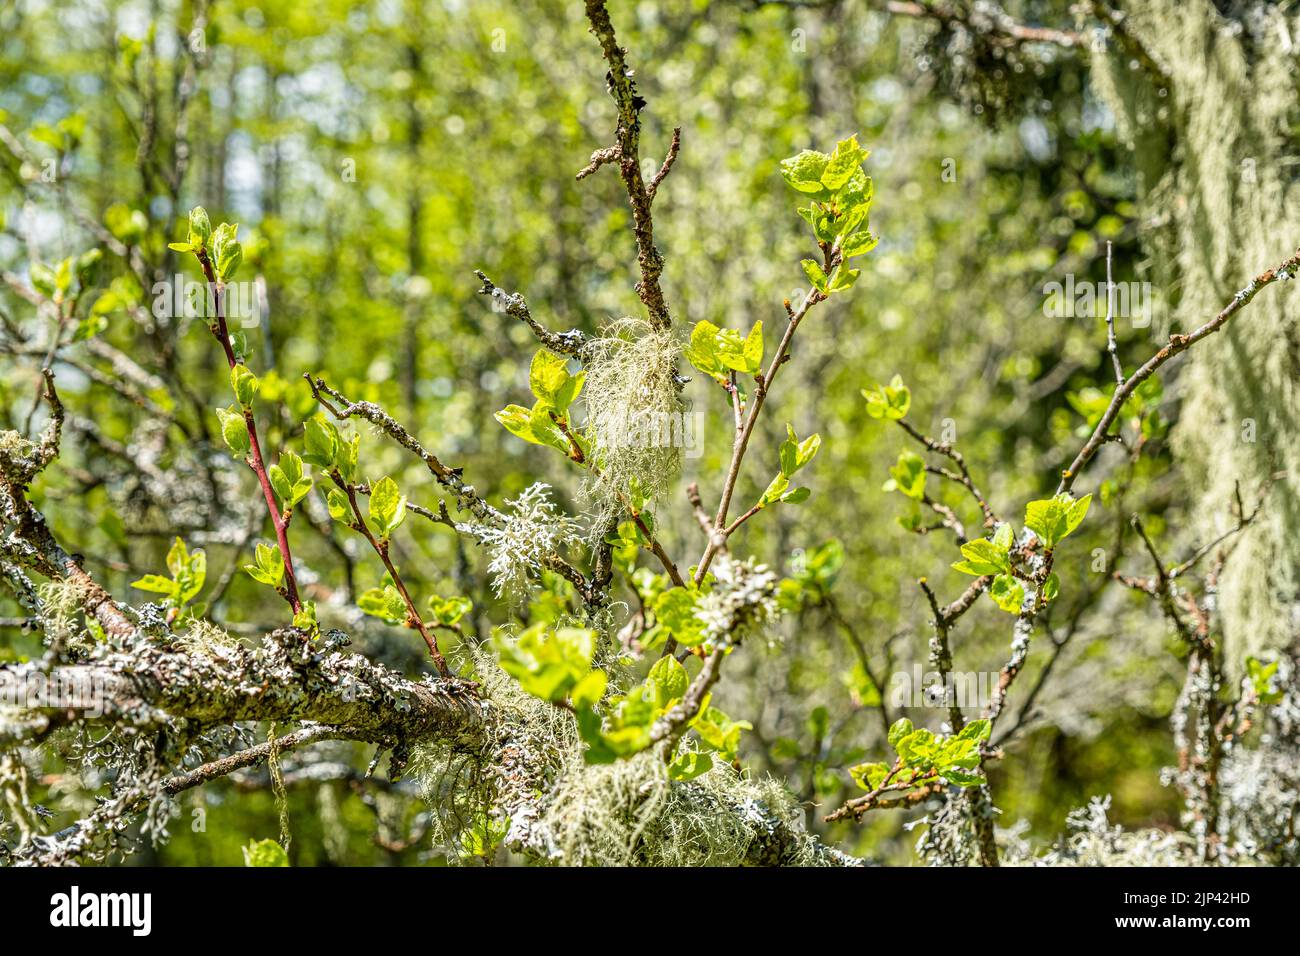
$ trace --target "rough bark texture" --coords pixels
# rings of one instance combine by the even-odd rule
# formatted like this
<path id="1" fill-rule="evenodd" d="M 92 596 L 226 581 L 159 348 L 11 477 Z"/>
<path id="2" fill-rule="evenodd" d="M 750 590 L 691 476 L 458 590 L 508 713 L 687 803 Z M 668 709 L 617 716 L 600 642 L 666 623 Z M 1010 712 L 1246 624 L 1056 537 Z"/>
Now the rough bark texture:
<path id="1" fill-rule="evenodd" d="M 0 724 L 0 742 L 36 742 L 58 727 L 76 722 L 132 728 L 138 731 L 194 731 L 241 721 L 310 721 L 303 740 L 337 737 L 377 743 L 406 753 L 414 746 L 431 743 L 460 752 L 481 754 L 484 772 L 491 777 L 497 812 L 512 821 L 510 848 L 545 862 L 569 862 L 556 855 L 554 840 L 540 818 L 553 777 L 553 755 L 537 752 L 538 731 L 508 708 L 496 706 L 465 682 L 434 679 L 411 680 L 344 649 L 347 640 L 338 631 L 316 644 L 305 642 L 300 632 L 288 629 L 268 634 L 257 649 L 209 640 L 199 648 L 137 637 L 115 647 L 101 644 L 85 663 L 43 668 L 39 662 L 0 666 L 0 700 L 19 701 L 34 681 L 45 680 L 91 692 L 75 706 L 49 705 L 24 708 L 19 718 Z M 859 862 L 822 844 L 759 801 L 728 802 L 692 784 L 672 784 L 680 798 L 707 805 L 722 825 L 754 835 L 745 846 L 743 862 L 753 865 L 853 865 Z M 188 783 L 182 775 L 159 779 L 155 787 L 125 793 L 119 800 L 129 812 L 141 812 L 159 793 L 171 793 L 222 775 L 215 772 Z M 40 865 L 74 862 L 89 826 L 78 826 L 27 859 Z M 213 769 L 235 770 L 256 761 L 239 757 L 213 763 Z"/>
<path id="2" fill-rule="evenodd" d="M 1128 4 L 1103 52 L 1093 54 L 1096 84 L 1117 115 L 1120 133 L 1134 147 L 1146 217 L 1144 243 L 1150 252 L 1154 287 L 1163 293 L 1163 306 L 1152 325 L 1158 336 L 1195 327 L 1231 299 L 1241 278 L 1273 265 L 1300 243 L 1300 183 L 1293 155 L 1300 53 L 1300 16 L 1260 3 L 1242 5 L 1226 17 L 1207 0 L 1145 0 Z M 1195 540 L 1205 540 L 1228 527 L 1236 481 L 1248 499 L 1271 471 L 1286 471 L 1259 521 L 1251 528 L 1221 582 L 1229 668 L 1239 668 L 1244 655 L 1287 645 L 1300 620 L 1300 498 L 1300 283 L 1285 283 L 1257 298 L 1247 319 L 1228 328 L 1219 347 L 1195 353 L 1177 381 L 1183 404 L 1174 444 L 1189 474 Z"/>
<path id="3" fill-rule="evenodd" d="M 430 736 L 469 747 L 482 744 L 489 708 L 462 682 L 428 679 L 413 682 L 361 656 L 342 652 L 337 641 L 313 646 L 298 631 L 274 631 L 255 651 L 238 644 L 209 643 L 200 653 L 165 648 L 144 639 L 122 650 L 102 649 L 88 663 L 53 667 L 48 676 L 62 685 L 93 689 L 93 698 L 82 708 L 40 707 L 46 721 L 54 723 L 83 719 L 147 729 L 171 727 L 183 721 L 208 726 L 251 720 L 305 720 L 336 727 L 351 738 L 384 744 Z M 41 668 L 39 663 L 0 666 L 0 699 L 14 699 Z"/>

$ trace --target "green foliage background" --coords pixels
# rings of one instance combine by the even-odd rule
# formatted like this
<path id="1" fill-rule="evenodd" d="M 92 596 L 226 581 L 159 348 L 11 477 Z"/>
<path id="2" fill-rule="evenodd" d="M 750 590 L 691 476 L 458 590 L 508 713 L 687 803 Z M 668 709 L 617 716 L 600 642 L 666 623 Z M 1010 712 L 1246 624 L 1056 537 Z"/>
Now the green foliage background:
<path id="1" fill-rule="evenodd" d="M 835 298 L 804 326 L 754 445 L 737 500 L 758 498 L 789 423 L 824 440 L 802 508 L 774 508 L 747 525 L 738 543 L 783 573 L 834 537 L 845 556 L 831 589 L 843 617 L 815 607 L 782 624 L 783 640 L 736 655 L 717 697 L 729 714 L 753 722 L 740 756 L 751 772 L 779 775 L 808 806 L 810 826 L 856 790 L 845 769 L 885 750 L 861 654 L 879 676 L 925 661 L 928 613 L 915 579 L 923 576 L 950 601 L 964 585 L 949 538 L 900 530 L 901 497 L 881 492 L 904 436 L 867 416 L 860 389 L 900 373 L 913 391 L 912 420 L 933 435 L 950 428 L 994 506 L 1017 519 L 1027 499 L 1047 496 L 1086 431 L 1086 389 L 1109 380 L 1099 322 L 1043 316 L 1045 281 L 1104 278 L 1104 242 L 1113 240 L 1117 279 L 1131 278 L 1137 255 L 1133 173 L 1076 61 L 1050 54 L 1014 81 L 1022 108 L 1002 111 L 924 66 L 926 27 L 843 2 L 821 10 L 667 0 L 611 5 L 645 99 L 643 155 L 661 160 L 673 125 L 682 127 L 682 153 L 655 207 L 665 293 L 681 331 L 701 320 L 745 331 L 759 318 L 774 329 L 802 284 L 807 231 L 778 172 L 779 159 L 857 132 L 877 191 L 872 228 L 881 238 L 852 294 Z M 250 334 L 254 364 L 280 406 L 261 420 L 274 448 L 313 408 L 301 373 L 322 372 L 352 398 L 379 400 L 494 503 L 545 480 L 576 513 L 584 506 L 566 462 L 513 439 L 491 415 L 526 396 L 532 334 L 477 295 L 476 268 L 524 296 L 543 323 L 592 331 L 639 308 L 627 196 L 611 169 L 575 182 L 592 150 L 609 144 L 616 117 L 580 4 L 541 0 L 369 4 L 226 0 L 214 4 L 187 124 L 189 167 L 178 193 L 167 183 L 177 158 L 175 123 L 192 3 L 25 0 L 0 12 L 0 119 L 28 157 L 0 148 L 0 269 L 23 275 L 29 253 L 52 263 L 96 243 L 88 227 L 119 202 L 147 217 L 146 257 L 197 282 L 190 258 L 164 250 L 191 204 L 241 224 L 247 276 L 264 276 L 270 317 Z M 1157 779 L 1172 756 L 1166 720 L 1181 678 L 1158 619 L 1134 599 L 1108 590 L 1092 607 L 992 779 L 1005 824 L 1023 818 L 1040 839 L 1060 833 L 1066 811 L 1095 794 L 1114 794 L 1113 819 L 1132 826 L 1174 822 L 1178 801 Z M 159 571 L 174 534 L 207 549 L 209 582 L 250 558 L 219 539 L 234 523 L 194 481 L 151 487 L 130 477 L 128 465 L 77 434 L 33 492 L 58 534 L 119 597 L 139 575 Z M 166 473 L 221 445 L 211 407 L 227 398 L 226 369 L 202 323 L 145 325 L 115 310 L 100 336 L 161 377 L 149 398 L 178 422 L 156 443 L 149 413 L 84 372 L 109 369 L 83 345 L 70 347 L 58 383 L 72 414 L 90 419 L 108 441 L 146 448 Z M 1057 564 L 1065 596 L 1050 623 L 1059 636 L 1105 576 L 1091 569 L 1093 548 L 1112 549 L 1119 523 L 1140 505 L 1156 534 L 1177 523 L 1178 483 L 1159 432 L 1136 473 L 1096 471 L 1079 492 L 1102 492 L 1089 521 Z M 393 852 L 374 845 L 375 813 L 341 784 L 324 819 L 318 789 L 291 790 L 294 864 L 440 861 L 426 845 Z M 407 519 L 399 557 L 419 594 L 466 595 L 476 604 L 468 629 L 481 639 L 513 612 L 492 596 L 482 553 L 441 527 Z M 184 816 L 156 858 L 165 863 L 239 864 L 241 846 L 278 832 L 273 799 L 222 784 L 185 796 L 184 807 L 207 807 L 206 833 L 192 833 Z M 295 551 L 327 625 L 348 629 L 360 649 L 414 671 L 425 667 L 418 639 L 349 610 L 338 547 L 304 523 L 295 527 Z M 686 395 L 707 416 L 700 458 L 687 458 L 683 478 L 715 496 L 730 452 L 730 410 L 699 375 Z M 996 671 L 1007 655 L 1008 617 L 983 599 L 953 635 L 959 669 Z M 210 613 L 234 633 L 251 635 L 283 622 L 280 602 L 241 573 Z M 846 849 L 906 862 L 914 839 L 894 812 L 826 833 Z M 397 447 L 366 435 L 367 474 L 391 474 L 414 503 L 437 507 L 427 472 Z M 0 427 L 22 429 L 37 389 L 39 355 L 2 358 Z M 670 552 L 695 551 L 699 535 L 680 491 L 656 512 Z M 1149 331 L 1121 328 L 1122 354 L 1131 362 L 1154 350 Z M 39 638 L 3 628 L 0 655 L 38 654 Z M 3 314 L 35 333 L 31 307 L 0 289 Z M 1010 704 L 1017 710 L 1048 654 L 1041 640 Z M 358 560 L 353 594 L 379 583 L 376 563 Z M 243 496 L 254 496 L 253 478 L 226 460 Z M 547 615 L 546 600 L 512 613 L 526 623 Z M 1036 5 L 1044 17 L 1066 18 L 1063 3 Z M 45 159 L 55 160 L 58 183 L 41 181 Z M 934 710 L 911 716 L 937 727 Z"/>

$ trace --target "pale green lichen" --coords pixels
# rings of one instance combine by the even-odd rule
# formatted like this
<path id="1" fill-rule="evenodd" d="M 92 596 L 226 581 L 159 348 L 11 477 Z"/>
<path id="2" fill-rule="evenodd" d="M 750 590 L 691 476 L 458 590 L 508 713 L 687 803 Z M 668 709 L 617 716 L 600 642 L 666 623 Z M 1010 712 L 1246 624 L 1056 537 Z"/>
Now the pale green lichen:
<path id="1" fill-rule="evenodd" d="M 1144 69 L 1135 69 L 1132 51 L 1114 35 L 1093 55 L 1093 79 L 1100 94 L 1116 114 L 1118 129 L 1133 148 L 1147 221 L 1155 226 L 1143 233 L 1166 313 L 1152 322 L 1153 344 L 1163 344 L 1169 331 L 1186 332 L 1214 317 L 1250 279 L 1296 250 L 1294 211 L 1300 201 L 1300 184 L 1283 158 L 1293 150 L 1286 131 L 1295 127 L 1294 59 L 1277 35 L 1300 36 L 1300 15 L 1279 10 L 1240 19 L 1222 15 L 1211 5 L 1189 5 L 1173 0 L 1153 0 L 1131 8 L 1125 23 L 1169 76 L 1171 88 L 1162 96 Z M 1174 437 L 1175 450 L 1188 468 L 1188 488 L 1194 489 L 1186 545 L 1190 549 L 1220 533 L 1239 480 L 1247 502 L 1270 473 L 1284 472 L 1260 517 L 1243 536 L 1220 581 L 1227 668 L 1236 674 L 1245 655 L 1287 645 L 1300 611 L 1300 513 L 1300 350 L 1300 282 L 1283 282 L 1264 290 L 1217 336 L 1191 352 L 1179 374 L 1184 399 Z"/>
<path id="2" fill-rule="evenodd" d="M 841 861 L 823 847 L 820 858 L 813 838 L 802 833 L 802 812 L 779 782 L 738 772 L 718 761 L 709 772 L 688 783 L 670 782 L 663 756 L 652 750 L 609 764 L 587 765 L 571 714 L 525 693 L 490 657 L 481 652 L 474 657 L 474 676 L 500 716 L 495 745 L 499 754 L 503 742 L 524 758 L 509 773 L 532 777 L 510 794 L 501 785 L 501 769 L 472 754 L 436 743 L 415 745 L 408 768 L 435 814 L 434 843 L 454 862 L 472 858 L 466 847 L 480 849 L 479 836 L 488 827 L 494 840 L 516 846 L 537 862 L 565 865 L 644 866 L 729 866 L 758 863 L 800 865 Z M 519 819 L 503 820 L 505 812 L 513 812 Z M 626 676 L 614 671 L 615 683 Z"/>
<path id="3" fill-rule="evenodd" d="M 680 468 L 685 432 L 683 409 L 677 376 L 680 344 L 671 331 L 657 330 L 642 319 L 624 318 L 608 324 L 600 337 L 586 344 L 581 357 L 586 375 L 583 393 L 587 413 L 583 433 L 590 442 L 594 461 L 600 472 L 589 479 L 586 488 L 597 514 L 592 527 L 599 531 L 608 519 L 625 510 L 627 500 L 635 491 L 650 501 L 664 496 Z"/>

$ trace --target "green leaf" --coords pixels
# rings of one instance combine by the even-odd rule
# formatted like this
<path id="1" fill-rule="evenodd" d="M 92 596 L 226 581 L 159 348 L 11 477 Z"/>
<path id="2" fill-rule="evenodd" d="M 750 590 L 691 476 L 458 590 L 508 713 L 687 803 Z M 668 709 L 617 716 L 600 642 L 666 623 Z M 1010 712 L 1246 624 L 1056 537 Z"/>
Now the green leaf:
<path id="1" fill-rule="evenodd" d="M 1076 501 L 1066 492 L 1049 499 L 1028 502 L 1026 507 L 1025 524 L 1039 539 L 1047 550 L 1051 550 L 1078 527 L 1086 515 L 1090 505 L 1091 494 Z"/>
<path id="2" fill-rule="evenodd" d="M 855 135 L 838 143 L 834 152 L 826 164 L 821 175 L 821 182 L 825 187 L 833 192 L 845 186 L 858 170 L 868 154 L 857 142 Z"/>
<path id="3" fill-rule="evenodd" d="M 83 253 L 77 258 L 75 268 L 79 287 L 84 291 L 94 286 L 99 273 L 99 269 L 103 256 L 102 251 L 96 247 Z"/>
<path id="4" fill-rule="evenodd" d="M 206 557 L 202 548 L 190 553 L 180 537 L 176 537 L 166 556 L 166 563 L 171 578 L 152 574 L 146 575 L 131 584 L 138 589 L 167 596 L 166 605 L 181 609 L 201 591 L 206 577 Z"/>
<path id="5" fill-rule="evenodd" d="M 806 275 L 815 288 L 825 295 L 829 290 L 829 281 L 820 265 L 811 259 L 802 259 L 801 265 Z"/>
<path id="6" fill-rule="evenodd" d="M 357 466 L 359 453 L 360 435 L 355 434 L 349 439 L 344 440 L 340 434 L 338 438 L 338 449 L 335 460 L 335 467 L 339 470 L 345 481 L 350 483 L 354 482 L 357 476 Z"/>
<path id="7" fill-rule="evenodd" d="M 942 776 L 950 783 L 962 787 L 980 786 L 988 782 L 982 774 L 968 772 L 954 767 L 949 767 L 942 772 Z"/>
<path id="8" fill-rule="evenodd" d="M 219 264 L 226 254 L 228 247 L 234 240 L 237 230 L 237 226 L 229 223 L 222 223 L 213 230 L 210 244 L 212 259 Z"/>
<path id="9" fill-rule="evenodd" d="M 561 412 L 568 406 L 554 401 L 572 377 L 567 370 L 567 363 L 565 359 L 545 349 L 541 349 L 534 355 L 530 367 L 530 389 L 536 398 L 553 405 Z"/>
<path id="10" fill-rule="evenodd" d="M 72 281 L 72 259 L 66 258 L 60 261 L 55 273 L 55 281 L 56 291 L 61 294 L 65 294 L 70 290 Z"/>
<path id="11" fill-rule="evenodd" d="M 1042 594 L 1044 602 L 1050 602 L 1059 596 L 1060 584 L 1058 576 L 1054 573 L 1050 573 L 1043 585 Z"/>
<path id="12" fill-rule="evenodd" d="M 285 575 L 285 569 L 283 557 L 277 547 L 259 543 L 255 550 L 255 564 L 244 565 L 244 569 L 254 580 L 278 589 L 283 583 Z"/>
<path id="13" fill-rule="evenodd" d="M 781 162 L 781 172 L 786 183 L 799 192 L 814 194 L 824 194 L 826 189 L 822 182 L 822 176 L 830 160 L 827 154 L 812 150 L 803 150 L 798 154 Z"/>
<path id="14" fill-rule="evenodd" d="M 312 490 L 313 483 L 310 477 L 304 476 L 302 460 L 297 454 L 289 449 L 280 454 L 278 466 L 272 466 L 269 470 L 273 487 L 284 508 L 293 508 Z M 277 471 L 279 475 L 278 483 L 276 476 Z"/>
<path id="15" fill-rule="evenodd" d="M 350 526 L 355 519 L 350 502 L 346 495 L 339 488 L 331 488 L 327 495 L 327 504 L 329 512 L 332 518 Z"/>
<path id="16" fill-rule="evenodd" d="M 1014 530 L 1010 524 L 1004 522 L 998 526 L 996 531 L 991 541 L 1000 553 L 1008 554 L 1014 542 Z"/>
<path id="17" fill-rule="evenodd" d="M 229 282 L 238 270 L 243 258 L 242 246 L 238 242 L 234 242 L 229 245 L 224 256 L 219 262 L 217 270 L 220 279 L 224 282 Z"/>
<path id="18" fill-rule="evenodd" d="M 608 683 L 608 677 L 605 671 L 597 669 L 591 671 L 576 683 L 570 693 L 571 704 L 576 708 L 588 708 L 595 707 L 605 695 Z"/>
<path id="19" fill-rule="evenodd" d="M 898 742 L 905 737 L 913 733 L 914 729 L 912 721 L 906 718 L 901 718 L 893 723 L 890 728 L 887 735 L 887 739 L 890 746 L 897 748 Z"/>
<path id="20" fill-rule="evenodd" d="M 33 287 L 38 291 L 47 296 L 54 296 L 57 290 L 55 272 L 49 267 L 40 263 L 32 263 L 29 268 L 29 274 Z"/>
<path id="21" fill-rule="evenodd" d="M 591 671 L 591 661 L 595 651 L 595 633 L 589 629 L 568 627 L 551 630 L 544 623 L 531 626 L 513 640 L 500 633 L 493 641 L 500 658 L 501 667 L 518 681 L 524 691 L 545 700 L 560 702 L 566 700 L 571 692 Z M 584 693 L 588 698 L 593 691 L 594 685 L 584 685 Z"/>
<path id="22" fill-rule="evenodd" d="M 849 269 L 843 265 L 836 267 L 830 281 L 830 291 L 838 291 L 848 289 L 855 283 L 859 276 L 861 270 L 853 269 Z"/>
<path id="23" fill-rule="evenodd" d="M 247 408 L 251 406 L 260 384 L 257 376 L 243 364 L 235 364 L 230 371 L 230 377 L 231 385 L 237 400 L 242 407 Z"/>
<path id="24" fill-rule="evenodd" d="M 661 708 L 666 708 L 672 700 L 679 699 L 684 696 L 689 683 L 686 669 L 671 655 L 664 655 L 659 658 L 649 671 L 646 682 L 651 691 L 654 703 Z"/>
<path id="25" fill-rule="evenodd" d="M 182 539 L 177 535 L 170 547 L 165 559 L 167 567 L 173 578 L 183 573 L 189 565 L 189 553 Z"/>
<path id="26" fill-rule="evenodd" d="M 388 539 L 404 520 L 406 509 L 406 498 L 400 492 L 395 482 L 389 477 L 384 477 L 372 486 L 368 506 L 369 517 L 379 537 L 384 540 Z"/>
<path id="27" fill-rule="evenodd" d="M 212 232 L 209 216 L 202 206 L 192 208 L 189 214 L 189 232 L 188 243 L 195 247 L 201 247 L 206 243 Z"/>
<path id="28" fill-rule="evenodd" d="M 907 767 L 924 770 L 930 769 L 937 754 L 936 738 L 930 730 L 918 729 L 903 737 L 894 746 L 900 758 Z"/>
<path id="29" fill-rule="evenodd" d="M 316 605 L 314 601 L 303 601 L 302 610 L 293 616 L 293 625 L 302 630 L 314 633 L 318 630 L 318 625 Z"/>
<path id="30" fill-rule="evenodd" d="M 955 738 L 962 740 L 972 740 L 978 742 L 989 740 L 991 732 L 991 720 L 980 718 L 967 723 Z"/>
<path id="31" fill-rule="evenodd" d="M 694 592 L 684 588 L 673 588 L 664 592 L 654 601 L 652 608 L 658 625 L 666 629 L 682 647 L 696 647 L 704 641 L 703 623 L 696 615 L 698 595 Z"/>
<path id="32" fill-rule="evenodd" d="M 798 439 L 792 425 L 787 424 L 787 440 L 783 442 L 780 451 L 781 473 L 787 477 L 791 477 L 800 469 L 809 463 L 816 455 L 821 445 L 821 439 L 819 434 L 813 434 L 801 442 Z"/>
<path id="33" fill-rule="evenodd" d="M 908 497 L 919 501 L 924 498 L 925 493 L 926 475 L 924 459 L 909 450 L 901 453 L 895 466 L 890 469 L 891 478 L 882 485 L 884 491 L 899 491 Z"/>
<path id="34" fill-rule="evenodd" d="M 568 441 L 549 416 L 549 407 L 540 399 L 533 409 L 526 409 L 521 406 L 513 404 L 494 414 L 495 419 L 517 437 L 534 444 L 550 446 L 567 453 L 570 447 Z"/>
<path id="35" fill-rule="evenodd" d="M 857 785 L 862 789 L 869 792 L 873 791 L 880 787 L 889 774 L 891 769 L 887 764 L 877 762 L 860 764 L 849 768 L 850 775 Z"/>
<path id="36" fill-rule="evenodd" d="M 759 502 L 761 506 L 767 506 L 780 500 L 782 495 L 786 493 L 790 483 L 789 478 L 782 474 L 777 474 L 772 480 L 764 492 Z"/>
<path id="37" fill-rule="evenodd" d="M 994 540 L 984 539 L 976 539 L 960 546 L 961 553 L 966 560 L 953 565 L 953 569 L 976 576 L 1005 573 L 1010 571 L 1010 559 L 1006 548 L 1001 547 L 996 538 Z"/>
<path id="38" fill-rule="evenodd" d="M 868 231 L 864 230 L 848 237 L 841 245 L 841 256 L 845 260 L 864 254 L 874 249 L 878 242 L 878 238 Z"/>
<path id="39" fill-rule="evenodd" d="M 989 589 L 989 595 L 999 608 L 1009 613 L 1019 614 L 1024 600 L 1024 589 L 1021 583 L 1009 574 L 1000 574 L 993 579 Z"/>
<path id="40" fill-rule="evenodd" d="M 364 613 L 385 620 L 388 624 L 399 625 L 405 623 L 408 613 L 405 602 L 400 593 L 392 584 L 384 584 L 383 586 L 369 589 L 361 594 L 357 599 L 357 605 Z"/>
<path id="41" fill-rule="evenodd" d="M 242 412 L 233 405 L 225 409 L 219 408 L 215 410 L 219 420 L 222 437 L 234 456 L 242 458 L 248 455 L 251 446 L 247 425 Z"/>
<path id="42" fill-rule="evenodd" d="M 718 350 L 719 327 L 706 320 L 702 320 L 693 327 L 689 344 L 682 353 L 690 363 L 701 372 L 721 380 L 725 380 L 724 369 Z"/>
<path id="43" fill-rule="evenodd" d="M 701 712 L 690 724 L 705 745 L 720 752 L 727 761 L 735 760 L 742 730 L 752 729 L 752 725 L 747 721 L 734 721 L 716 707 L 704 707 Z"/>
<path id="44" fill-rule="evenodd" d="M 1092 495 L 1088 494 L 1074 502 L 1070 506 L 1066 516 L 1066 529 L 1062 539 L 1077 529 L 1087 515 L 1090 506 Z"/>
<path id="45" fill-rule="evenodd" d="M 187 242 L 173 242 L 168 244 L 168 248 L 174 251 L 184 253 L 192 252 L 195 247 Z"/>
<path id="46" fill-rule="evenodd" d="M 428 604 L 431 614 L 437 623 L 444 626 L 451 626 L 456 624 L 473 609 L 473 604 L 470 599 L 457 596 L 445 599 L 435 595 L 429 598 Z"/>
<path id="47" fill-rule="evenodd" d="M 131 587 L 147 592 L 164 594 L 170 596 L 176 592 L 175 582 L 170 578 L 155 574 L 147 574 L 131 583 Z"/>
<path id="48" fill-rule="evenodd" d="M 211 257 L 215 264 L 217 273 L 223 281 L 230 281 L 242 260 L 242 247 L 236 240 L 237 224 L 223 223 L 213 230 L 211 241 Z"/>
<path id="49" fill-rule="evenodd" d="M 336 427 L 320 415 L 309 418 L 305 424 L 304 451 L 302 458 L 307 462 L 328 469 L 333 468 L 339 451 L 340 436 Z"/>
<path id="50" fill-rule="evenodd" d="M 872 418 L 881 419 L 899 420 L 905 417 L 910 408 L 911 398 L 910 391 L 903 383 L 901 376 L 895 375 L 888 386 L 877 385 L 871 390 L 862 389 L 862 395 L 866 399 L 868 413 Z"/>
<path id="51" fill-rule="evenodd" d="M 747 337 L 742 338 L 738 331 L 731 329 L 715 329 L 711 352 L 720 368 L 720 373 L 730 369 L 744 374 L 755 375 L 760 372 L 763 352 L 763 343 L 761 322 L 757 322 Z M 714 377 L 725 379 L 726 375 L 720 374 Z"/>
<path id="52" fill-rule="evenodd" d="M 572 443 L 560 428 L 549 405 L 539 400 L 529 412 L 529 425 L 534 442 L 552 447 L 567 455 L 570 454 Z"/>
<path id="53" fill-rule="evenodd" d="M 1275 678 L 1279 669 L 1278 661 L 1274 660 L 1267 663 L 1249 655 L 1246 659 L 1247 675 L 1253 691 L 1261 704 L 1268 705 L 1273 705 L 1281 702 L 1284 696 L 1284 691 L 1280 688 L 1275 686 Z"/>
<path id="54" fill-rule="evenodd" d="M 251 841 L 243 850 L 243 855 L 246 867 L 289 867 L 289 860 L 286 852 L 280 844 L 273 840 L 268 839 L 260 841 Z"/>
<path id="55" fill-rule="evenodd" d="M 712 768 L 713 760 L 711 754 L 693 751 L 688 751 L 678 755 L 669 766 L 668 770 L 670 779 L 681 782 L 690 781 L 702 775 Z"/>
<path id="56" fill-rule="evenodd" d="M 744 367 L 740 370 L 752 375 L 761 371 L 764 352 L 763 325 L 760 319 L 754 325 L 745 340 L 742 351 Z"/>

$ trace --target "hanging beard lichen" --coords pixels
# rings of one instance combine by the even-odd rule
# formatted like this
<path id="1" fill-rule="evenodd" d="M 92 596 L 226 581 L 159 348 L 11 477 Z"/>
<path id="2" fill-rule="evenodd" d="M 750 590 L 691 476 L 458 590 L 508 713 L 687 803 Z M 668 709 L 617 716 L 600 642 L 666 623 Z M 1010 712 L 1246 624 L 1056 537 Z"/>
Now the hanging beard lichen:
<path id="1" fill-rule="evenodd" d="M 516 754 L 513 762 L 492 764 L 487 752 L 469 752 L 443 742 L 419 742 L 413 747 L 408 772 L 418 783 L 432 816 L 432 843 L 452 862 L 491 861 L 501 845 L 536 862 L 560 865 L 712 866 L 759 865 L 820 865 L 843 863 L 833 854 L 819 853 L 814 840 L 802 833 L 802 812 L 780 782 L 769 778 L 753 779 L 720 762 L 689 783 L 670 782 L 663 757 L 653 750 L 608 764 L 587 764 L 572 714 L 525 692 L 485 650 L 474 653 L 473 675 L 495 710 L 494 750 Z M 797 832 L 795 838 L 773 839 L 778 829 Z"/>
<path id="2" fill-rule="evenodd" d="M 1166 292 L 1169 315 L 1155 317 L 1156 345 L 1167 341 L 1169 331 L 1186 332 L 1210 319 L 1253 277 L 1295 251 L 1300 182 L 1288 160 L 1294 141 L 1288 134 L 1300 119 L 1294 51 L 1277 37 L 1300 36 L 1300 15 L 1264 5 L 1246 5 L 1227 15 L 1210 3 L 1151 0 L 1129 6 L 1125 27 L 1168 75 L 1169 89 L 1163 93 L 1126 44 L 1113 35 L 1093 56 L 1093 84 L 1116 115 L 1118 132 L 1134 151 L 1140 195 L 1151 227 L 1143 234 L 1157 286 Z M 1194 351 L 1174 373 L 1184 401 L 1173 436 L 1175 452 L 1188 471 L 1190 493 L 1187 550 L 1226 531 L 1238 481 L 1247 503 L 1270 474 L 1280 474 L 1259 518 L 1243 536 L 1218 585 L 1225 630 L 1225 664 L 1231 674 L 1239 673 L 1245 656 L 1288 645 L 1300 617 L 1300 505 L 1300 282 L 1272 286 L 1205 348 Z"/>
<path id="3" fill-rule="evenodd" d="M 600 337 L 587 344 L 582 356 L 586 377 L 583 392 L 586 408 L 585 437 L 590 441 L 595 468 L 585 487 L 595 510 L 593 529 L 602 532 L 609 520 L 626 509 L 628 501 L 635 495 L 650 501 L 661 497 L 680 468 L 685 422 L 677 378 L 680 345 L 671 331 L 658 331 L 642 319 L 626 318 L 611 322 Z"/>

